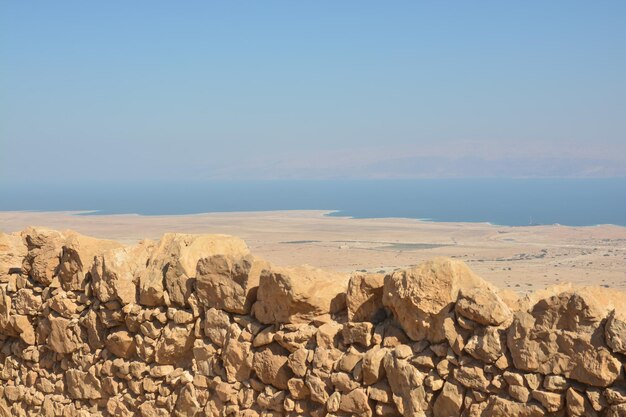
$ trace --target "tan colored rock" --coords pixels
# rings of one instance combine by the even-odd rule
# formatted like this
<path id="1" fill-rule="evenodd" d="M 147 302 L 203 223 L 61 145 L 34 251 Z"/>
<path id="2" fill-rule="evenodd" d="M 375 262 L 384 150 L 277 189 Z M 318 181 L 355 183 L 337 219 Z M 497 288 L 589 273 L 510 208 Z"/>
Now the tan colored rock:
<path id="1" fill-rule="evenodd" d="M 23 260 L 29 251 L 22 237 L 19 233 L 13 233 L 9 234 L 0 232 L 0 276 L 22 272 Z"/>
<path id="2" fill-rule="evenodd" d="M 489 385 L 489 381 L 486 377 L 483 368 L 476 364 L 465 364 L 458 368 L 454 369 L 453 374 L 456 381 L 465 387 L 486 393 Z"/>
<path id="3" fill-rule="evenodd" d="M 200 259 L 197 266 L 196 281 L 198 300 L 205 305 L 236 314 L 249 314 L 253 303 L 256 301 L 256 295 L 258 288 L 261 271 L 269 266 L 266 262 L 256 259 L 249 255 L 237 257 L 230 255 L 216 255 Z"/>
<path id="4" fill-rule="evenodd" d="M 159 241 L 149 258 L 147 268 L 139 275 L 139 300 L 141 304 L 148 306 L 156 306 L 165 304 L 165 290 L 167 289 L 169 298 L 174 304 L 186 306 L 188 297 L 192 292 L 194 284 L 197 264 L 200 259 L 219 254 L 242 255 L 248 255 L 248 249 L 244 242 L 240 239 L 224 235 L 199 235 L 167 233 Z"/>
<path id="5" fill-rule="evenodd" d="M 490 396 L 486 407 L 479 416 L 482 417 L 510 417 L 514 416 L 519 417 L 542 417 L 546 414 L 539 406 L 532 404 L 526 404 L 508 400 L 498 396 L 494 395 Z"/>
<path id="6" fill-rule="evenodd" d="M 18 332 L 20 337 L 26 344 L 31 345 L 35 345 L 36 339 L 35 332 L 33 326 L 29 320 L 27 316 L 21 315 L 16 315 L 11 317 L 12 320 L 11 323 L 14 329 Z"/>
<path id="7" fill-rule="evenodd" d="M 193 332 L 193 325 L 177 325 L 171 322 L 163 329 L 160 337 L 155 346 L 155 361 L 159 364 L 168 364 L 180 366 L 186 364 L 191 360 L 193 347 L 195 338 Z"/>
<path id="8" fill-rule="evenodd" d="M 299 377 L 304 377 L 308 368 L 307 360 L 309 352 L 305 347 L 301 347 L 289 355 L 288 359 L 288 363 L 294 374 Z"/>
<path id="9" fill-rule="evenodd" d="M 342 411 L 353 415 L 360 416 L 372 416 L 372 411 L 368 402 L 368 397 L 364 388 L 359 388 L 354 390 L 347 394 L 341 396 L 339 408 Z"/>
<path id="10" fill-rule="evenodd" d="M 572 388 L 569 388 L 566 393 L 566 404 L 567 414 L 572 417 L 593 417 L 597 416 L 597 412 L 593 408 L 587 399 L 583 395 Z"/>
<path id="11" fill-rule="evenodd" d="M 8 336 L 16 336 L 17 334 L 13 328 L 11 323 L 12 303 L 11 297 L 7 295 L 4 287 L 0 286 L 0 333 L 4 334 Z"/>
<path id="12" fill-rule="evenodd" d="M 22 266 L 24 273 L 30 276 L 36 281 L 44 285 L 50 285 L 58 270 L 62 248 L 65 238 L 62 233 L 52 230 L 44 228 L 28 228 L 22 232 L 22 236 L 26 245 L 28 252 L 24 258 Z"/>
<path id="13" fill-rule="evenodd" d="M 475 274 L 462 262 L 445 258 L 437 258 L 410 269 L 397 271 L 385 277 L 383 300 L 384 305 L 392 311 L 396 319 L 410 338 L 416 341 L 427 339 L 432 342 L 437 343 L 444 341 L 443 322 L 452 309 L 460 291 L 473 288 L 491 291 L 491 286 Z"/>
<path id="14" fill-rule="evenodd" d="M 139 274 L 144 269 L 149 256 L 153 248 L 154 243 L 150 241 L 143 241 L 136 245 L 132 246 L 112 248 L 105 251 L 95 257 L 91 271 L 92 279 L 92 287 L 95 295 L 101 302 L 108 302 L 114 300 L 118 300 L 124 305 L 137 302 L 137 286 Z"/>
<path id="15" fill-rule="evenodd" d="M 115 248 L 122 248 L 121 244 L 117 242 L 109 240 L 99 239 L 81 235 L 75 232 L 66 231 L 64 240 L 60 256 L 60 262 L 57 276 L 58 275 L 61 285 L 67 291 L 83 291 L 86 284 L 86 276 L 92 269 L 95 257 L 105 251 Z"/>
<path id="16" fill-rule="evenodd" d="M 173 417 L 192 417 L 197 416 L 201 409 L 201 406 L 198 401 L 195 387 L 190 383 L 182 388 L 178 396 L 173 412 Z"/>
<path id="17" fill-rule="evenodd" d="M 620 312 L 613 310 L 609 315 L 605 325 L 605 332 L 606 342 L 613 352 L 625 354 L 626 352 L 626 315 Z"/>
<path id="18" fill-rule="evenodd" d="M 50 331 L 47 338 L 47 345 L 55 352 L 64 354 L 73 352 L 79 348 L 82 342 L 78 334 L 78 326 L 73 324 L 70 320 L 62 317 L 49 316 Z"/>
<path id="19" fill-rule="evenodd" d="M 42 307 L 42 300 L 40 295 L 36 294 L 30 289 L 23 288 L 18 290 L 14 297 L 12 301 L 14 309 L 17 314 L 28 315 L 36 315 Z"/>
<path id="20" fill-rule="evenodd" d="M 329 388 L 323 380 L 317 376 L 312 374 L 308 374 L 305 379 L 306 385 L 309 391 L 310 398 L 311 400 L 320 404 L 326 404 L 329 398 Z"/>
<path id="21" fill-rule="evenodd" d="M 216 345 L 222 347 L 226 341 L 226 338 L 231 325 L 229 315 L 221 310 L 213 308 L 206 310 L 204 331 L 206 336 Z"/>
<path id="22" fill-rule="evenodd" d="M 532 398 L 538 401 L 547 411 L 552 413 L 558 411 L 562 409 L 564 405 L 564 399 L 562 394 L 546 391 L 538 390 L 534 390 L 531 394 Z"/>
<path id="23" fill-rule="evenodd" d="M 253 368 L 257 376 L 262 382 L 283 390 L 288 389 L 288 380 L 294 376 L 288 365 L 288 351 L 277 344 L 273 343 L 263 347 L 254 353 Z"/>
<path id="24" fill-rule="evenodd" d="M 345 293 L 348 279 L 345 275 L 313 268 L 309 266 L 286 268 L 273 267 L 262 272 L 256 302 L 253 309 L 254 314 L 259 321 L 266 324 L 281 323 L 303 323 L 310 322 L 315 317 L 330 313 L 336 313 L 346 308 Z"/>
<path id="25" fill-rule="evenodd" d="M 497 326 L 510 319 L 512 314 L 507 305 L 503 302 L 495 291 L 489 291 L 483 288 L 465 288 L 460 291 L 458 299 L 455 305 L 455 309 L 456 313 L 482 325 Z"/>
<path id="26" fill-rule="evenodd" d="M 358 273 L 351 276 L 348 285 L 346 300 L 349 320 L 353 322 L 368 322 L 377 323 L 383 320 L 386 316 L 382 300 L 383 295 L 384 275 L 380 274 L 368 274 Z"/>
<path id="27" fill-rule="evenodd" d="M 367 350 L 363 356 L 362 363 L 362 367 L 363 385 L 371 385 L 376 383 L 385 376 L 384 359 L 388 351 L 387 349 L 375 346 L 368 350 Z"/>
<path id="28" fill-rule="evenodd" d="M 222 352 L 222 358 L 228 382 L 245 381 L 249 379 L 252 372 L 254 353 L 253 354 L 251 343 L 239 340 L 237 335 L 233 334 L 233 331 L 231 331 Z"/>
<path id="29" fill-rule="evenodd" d="M 461 385 L 450 382 L 445 382 L 439 395 L 438 395 L 433 407 L 433 413 L 434 417 L 439 417 L 460 416 L 462 409 L 465 390 Z"/>
<path id="30" fill-rule="evenodd" d="M 112 353 L 118 357 L 126 359 L 130 359 L 135 355 L 136 349 L 135 341 L 133 335 L 125 330 L 121 329 L 111 332 L 107 337 L 105 343 L 105 347 Z"/>
<path id="31" fill-rule="evenodd" d="M 425 415 L 424 411 L 428 408 L 423 382 L 426 376 L 406 360 L 398 358 L 394 351 L 389 351 L 385 357 L 384 362 L 384 366 L 389 384 L 393 393 L 393 399 L 399 412 L 403 415 L 424 417 Z"/>
<path id="32" fill-rule="evenodd" d="M 71 399 L 98 399 L 102 397 L 102 389 L 100 381 L 93 372 L 84 372 L 74 369 L 70 369 L 65 374 L 65 379 L 68 393 Z"/>
<path id="33" fill-rule="evenodd" d="M 344 325 L 342 331 L 343 338 L 345 344 L 349 345 L 354 344 L 358 344 L 366 348 L 371 345 L 372 341 L 373 324 L 369 322 L 349 322 Z"/>
<path id="34" fill-rule="evenodd" d="M 494 363 L 505 353 L 504 349 L 505 345 L 502 343 L 500 331 L 496 328 L 490 326 L 478 329 L 477 329 L 476 333 L 470 338 L 464 348 L 464 350 L 477 359 L 487 363 Z"/>
<path id="35" fill-rule="evenodd" d="M 600 306 L 592 294 L 581 292 L 568 292 L 539 301 L 530 313 L 520 312 L 516 313 L 513 323 L 509 329 L 507 343 L 515 366 L 519 369 L 527 371 L 559 375 L 595 386 L 608 386 L 617 378 L 621 366 L 620 362 L 604 345 L 604 330 L 601 325 L 605 317 L 605 309 Z"/>

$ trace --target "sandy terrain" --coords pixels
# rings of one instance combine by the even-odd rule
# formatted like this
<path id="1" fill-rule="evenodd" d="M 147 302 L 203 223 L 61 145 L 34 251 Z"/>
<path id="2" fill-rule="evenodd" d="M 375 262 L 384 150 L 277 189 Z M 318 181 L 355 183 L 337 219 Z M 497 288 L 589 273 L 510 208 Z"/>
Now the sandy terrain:
<path id="1" fill-rule="evenodd" d="M 163 232 L 222 233 L 239 236 L 247 242 L 253 253 L 277 264 L 287 265 L 308 263 L 315 266 L 343 271 L 364 270 L 371 271 L 390 270 L 415 264 L 425 259 L 442 255 L 464 260 L 480 275 L 501 287 L 525 292 L 562 282 L 599 285 L 626 290 L 626 227 L 613 226 L 577 227 L 553 226 L 505 227 L 479 223 L 437 223 L 406 219 L 357 219 L 327 216 L 321 211 L 276 211 L 268 212 L 215 213 L 179 216 L 99 215 L 78 215 L 67 212 L 0 212 L 0 230 L 6 232 L 18 231 L 30 225 L 45 226 L 58 229 L 71 229 L 93 236 L 131 242 L 144 238 L 157 239 Z"/>

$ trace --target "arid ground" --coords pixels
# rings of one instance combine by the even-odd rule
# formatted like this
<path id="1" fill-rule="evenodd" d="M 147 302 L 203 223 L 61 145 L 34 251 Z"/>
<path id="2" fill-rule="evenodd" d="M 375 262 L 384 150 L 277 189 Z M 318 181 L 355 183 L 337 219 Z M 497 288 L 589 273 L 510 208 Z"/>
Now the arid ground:
<path id="1" fill-rule="evenodd" d="M 72 229 L 84 234 L 130 242 L 145 238 L 156 239 L 166 232 L 205 233 L 221 233 L 239 236 L 247 242 L 253 253 L 276 264 L 288 265 L 305 264 L 341 271 L 365 270 L 373 272 L 409 266 L 436 256 L 447 256 L 464 260 L 479 274 L 500 287 L 523 293 L 557 283 L 570 282 L 580 285 L 596 285 L 626 290 L 626 227 L 608 225 L 589 227 L 569 227 L 557 225 L 521 227 L 496 226 L 482 223 L 440 223 L 398 218 L 362 219 L 328 216 L 323 211 L 276 211 L 268 212 L 213 213 L 181 216 L 83 215 L 67 212 L 0 212 L 0 231 L 13 232 L 34 225 L 62 229 Z"/>

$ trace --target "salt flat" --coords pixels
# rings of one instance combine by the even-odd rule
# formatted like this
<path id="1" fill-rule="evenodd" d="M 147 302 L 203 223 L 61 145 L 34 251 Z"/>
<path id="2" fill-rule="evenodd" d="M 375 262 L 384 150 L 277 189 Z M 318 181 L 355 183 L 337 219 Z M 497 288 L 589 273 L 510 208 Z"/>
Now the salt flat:
<path id="1" fill-rule="evenodd" d="M 244 239 L 253 253 L 276 264 L 287 265 L 306 264 L 341 271 L 366 270 L 372 272 L 409 266 L 436 256 L 447 256 L 464 260 L 479 274 L 500 287 L 523 293 L 557 283 L 570 282 L 579 285 L 597 285 L 626 290 L 626 227 L 608 225 L 581 227 L 572 227 L 556 225 L 519 227 L 498 226 L 482 223 L 445 223 L 395 218 L 358 219 L 330 216 L 324 211 L 273 211 L 269 212 L 238 212 L 164 216 L 112 215 L 78 215 L 74 212 L 0 212 L 0 230 L 6 232 L 19 231 L 31 225 L 44 226 L 57 229 L 72 229 L 91 236 L 114 239 L 128 243 L 146 238 L 157 239 L 165 232 L 204 233 L 219 233 L 235 235 Z"/>

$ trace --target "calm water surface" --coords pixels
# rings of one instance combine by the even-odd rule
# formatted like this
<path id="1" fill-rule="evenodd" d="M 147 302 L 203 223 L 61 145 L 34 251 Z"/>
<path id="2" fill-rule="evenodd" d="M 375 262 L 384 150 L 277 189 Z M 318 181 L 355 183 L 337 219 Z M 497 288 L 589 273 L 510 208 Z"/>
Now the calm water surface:
<path id="1" fill-rule="evenodd" d="M 365 218 L 400 217 L 427 219 L 438 221 L 489 222 L 502 225 L 552 224 L 579 225 L 614 224 L 626 226 L 626 179 L 474 180 L 451 180 L 267 181 L 239 181 L 112 183 L 40 184 L 0 185 L 0 210 L 38 210 L 45 211 L 68 210 L 92 210 L 99 214 L 122 214 L 133 213 L 145 215 L 186 214 L 215 212 L 308 209 L 337 210 L 330 215 Z"/>

